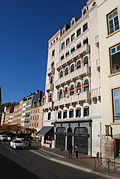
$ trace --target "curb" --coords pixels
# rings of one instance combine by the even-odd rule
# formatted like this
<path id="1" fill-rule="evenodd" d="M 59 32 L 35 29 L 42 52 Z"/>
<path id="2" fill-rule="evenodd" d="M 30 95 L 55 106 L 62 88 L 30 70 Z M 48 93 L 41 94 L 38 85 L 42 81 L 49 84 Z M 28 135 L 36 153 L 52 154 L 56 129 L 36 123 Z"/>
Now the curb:
<path id="1" fill-rule="evenodd" d="M 70 167 L 75 169 L 83 171 L 89 173 L 97 175 L 105 178 L 112 179 L 120 179 L 120 178 L 108 175 L 98 172 L 94 171 L 91 169 L 76 165 L 68 162 L 56 159 L 49 156 L 46 156 L 35 151 L 31 150 L 29 151 L 31 152 L 42 157 L 44 157 L 44 158 L 57 163 Z"/>

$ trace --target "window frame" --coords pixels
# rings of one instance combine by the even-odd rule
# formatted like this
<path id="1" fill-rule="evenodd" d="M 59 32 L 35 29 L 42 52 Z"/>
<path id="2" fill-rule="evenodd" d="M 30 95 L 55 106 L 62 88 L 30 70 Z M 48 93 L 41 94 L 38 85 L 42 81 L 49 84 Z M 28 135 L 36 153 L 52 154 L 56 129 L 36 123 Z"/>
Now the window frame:
<path id="1" fill-rule="evenodd" d="M 115 109 L 118 109 L 114 106 L 115 102 L 115 100 L 113 103 L 113 91 L 118 90 L 119 90 L 119 94 L 120 92 L 120 87 L 116 87 L 118 88 L 114 88 L 111 90 L 112 104 L 112 115 L 113 123 L 120 122 L 120 114 L 119 116 L 119 120 L 117 120 L 115 121 L 114 117 L 115 117 L 114 115 L 115 111 L 114 113 Z M 119 105 L 120 103 L 120 99 L 119 95 L 116 95 L 117 98 L 115 99 L 119 100 Z M 120 107 L 119 109 L 119 115 L 120 113 Z M 117 117 L 117 116 L 116 115 L 116 117 Z"/>
<path id="2" fill-rule="evenodd" d="M 71 36 L 71 43 L 74 39 L 75 41 L 75 34 L 74 32 Z"/>

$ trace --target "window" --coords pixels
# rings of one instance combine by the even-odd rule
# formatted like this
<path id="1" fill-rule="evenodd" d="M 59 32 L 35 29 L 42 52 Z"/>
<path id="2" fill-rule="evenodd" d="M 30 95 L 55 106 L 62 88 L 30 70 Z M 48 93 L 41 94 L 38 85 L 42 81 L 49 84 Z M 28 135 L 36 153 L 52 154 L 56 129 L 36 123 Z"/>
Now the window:
<path id="1" fill-rule="evenodd" d="M 88 56 L 85 56 L 83 62 L 84 60 L 84 64 L 85 66 L 88 65 Z"/>
<path id="2" fill-rule="evenodd" d="M 79 94 L 81 91 L 81 83 L 79 81 L 77 84 L 77 93 Z"/>
<path id="3" fill-rule="evenodd" d="M 81 47 L 81 41 L 78 45 L 77 43 L 77 49 Z"/>
<path id="4" fill-rule="evenodd" d="M 70 68 L 70 71 L 73 72 L 74 70 L 74 64 L 72 64 Z"/>
<path id="5" fill-rule="evenodd" d="M 51 102 L 52 100 L 52 93 L 50 93 L 49 96 L 49 100 L 47 101 Z"/>
<path id="6" fill-rule="evenodd" d="M 87 38 L 83 40 L 83 44 L 86 45 L 84 44 L 88 44 L 88 38 Z"/>
<path id="7" fill-rule="evenodd" d="M 108 15 L 107 16 L 108 30 L 108 35 L 118 30 L 119 28 L 119 22 L 117 9 L 116 9 L 113 11 Z"/>
<path id="8" fill-rule="evenodd" d="M 120 123 L 120 88 L 116 88 L 118 89 L 113 89 L 112 92 L 112 96 L 113 110 L 113 121 L 115 122 L 119 121 Z"/>
<path id="9" fill-rule="evenodd" d="M 68 88 L 66 87 L 64 92 L 64 96 L 67 97 L 68 95 Z"/>
<path id="10" fill-rule="evenodd" d="M 88 28 L 88 23 L 87 23 L 83 25 L 83 32 L 87 30 Z"/>
<path id="11" fill-rule="evenodd" d="M 53 76 L 51 76 L 50 79 L 50 84 L 53 84 Z"/>
<path id="12" fill-rule="evenodd" d="M 84 117 L 89 116 L 89 107 L 85 107 L 87 108 L 84 108 Z"/>
<path id="13" fill-rule="evenodd" d="M 79 108 L 80 109 L 76 109 L 76 117 L 81 117 L 81 109 Z"/>
<path id="14" fill-rule="evenodd" d="M 51 118 L 51 113 L 49 111 L 48 116 L 48 120 L 52 119 Z"/>
<path id="15" fill-rule="evenodd" d="M 64 59 L 64 55 L 62 55 L 61 58 L 62 61 Z"/>
<path id="16" fill-rule="evenodd" d="M 77 38 L 81 33 L 81 28 L 77 30 Z"/>
<path id="17" fill-rule="evenodd" d="M 66 67 L 65 70 L 65 75 L 69 74 L 68 73 L 68 67 Z"/>
<path id="18" fill-rule="evenodd" d="M 51 68 L 54 68 L 54 62 L 51 63 Z"/>
<path id="19" fill-rule="evenodd" d="M 64 111 L 63 114 L 63 119 L 66 118 L 67 118 L 67 111 Z"/>
<path id="20" fill-rule="evenodd" d="M 75 38 L 75 32 L 72 36 L 71 34 L 71 40 L 72 42 Z"/>
<path id="21" fill-rule="evenodd" d="M 77 69 L 81 68 L 81 61 L 79 59 L 77 62 Z"/>
<path id="22" fill-rule="evenodd" d="M 69 52 L 70 51 L 66 52 L 66 57 L 69 56 Z"/>
<path id="23" fill-rule="evenodd" d="M 63 77 L 63 70 L 61 70 L 60 73 L 60 78 Z"/>
<path id="24" fill-rule="evenodd" d="M 66 46 L 70 43 L 70 39 L 68 38 L 66 41 Z"/>
<path id="25" fill-rule="evenodd" d="M 61 119 L 61 112 L 58 112 L 58 119 Z"/>
<path id="26" fill-rule="evenodd" d="M 61 88 L 59 94 L 59 99 L 61 99 L 63 97 L 62 90 Z"/>
<path id="27" fill-rule="evenodd" d="M 69 113 L 69 117 L 72 118 L 74 117 L 74 110 L 70 110 Z"/>
<path id="28" fill-rule="evenodd" d="M 55 54 L 55 50 L 52 51 L 52 56 L 56 55 Z"/>
<path id="29" fill-rule="evenodd" d="M 65 43 L 64 41 L 61 45 L 61 49 L 65 48 Z"/>
<path id="30" fill-rule="evenodd" d="M 84 85 L 84 91 L 89 91 L 89 84 L 88 80 L 85 80 Z"/>
<path id="31" fill-rule="evenodd" d="M 70 95 L 73 95 L 74 93 L 74 85 L 71 85 L 70 90 Z"/>
<path id="32" fill-rule="evenodd" d="M 74 47 L 71 49 L 71 53 L 73 53 L 75 51 L 75 47 Z"/>
<path id="33" fill-rule="evenodd" d="M 119 44 L 111 48 L 110 49 L 110 63 L 111 73 L 115 73 L 120 71 L 120 44 Z"/>
<path id="34" fill-rule="evenodd" d="M 85 8 L 83 11 L 83 15 L 85 15 L 87 11 L 86 10 Z"/>

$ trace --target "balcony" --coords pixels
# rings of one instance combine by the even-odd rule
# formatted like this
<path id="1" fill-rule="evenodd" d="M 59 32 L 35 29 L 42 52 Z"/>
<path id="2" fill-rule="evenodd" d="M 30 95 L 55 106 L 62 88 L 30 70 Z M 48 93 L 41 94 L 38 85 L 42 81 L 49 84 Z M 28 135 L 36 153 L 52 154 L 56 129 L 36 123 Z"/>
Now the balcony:
<path id="1" fill-rule="evenodd" d="M 65 97 L 59 100 L 54 103 L 54 106 L 59 106 L 73 103 L 81 101 L 84 101 L 90 98 L 90 92 L 86 91 L 85 92 L 81 92 L 78 96 L 78 94 L 71 95 L 73 96 Z"/>
<path id="2" fill-rule="evenodd" d="M 49 92 L 49 91 L 53 91 L 54 87 L 54 84 L 49 83 L 46 87 L 46 91 Z"/>
<path id="3" fill-rule="evenodd" d="M 99 46 L 99 36 L 97 36 L 99 35 L 95 36 L 95 44 L 98 48 Z"/>
<path id="4" fill-rule="evenodd" d="M 49 102 L 44 105 L 43 104 L 43 109 L 52 109 L 52 103 L 54 102 L 51 102 L 53 101 Z"/>
<path id="5" fill-rule="evenodd" d="M 47 71 L 47 75 L 50 76 L 54 74 L 55 72 L 55 68 L 49 68 Z"/>
<path id="6" fill-rule="evenodd" d="M 55 86 L 58 87 L 62 84 L 64 84 L 68 82 L 74 80 L 72 79 L 76 79 L 81 78 L 90 74 L 90 67 L 88 66 L 85 66 L 81 67 L 82 68 L 76 70 L 73 72 L 72 72 L 65 76 L 55 81 Z"/>
<path id="7" fill-rule="evenodd" d="M 98 71 L 100 71 L 100 58 L 96 59 L 96 66 Z"/>
<path id="8" fill-rule="evenodd" d="M 78 49 L 75 50 L 77 51 L 75 51 L 67 57 L 66 58 L 62 60 L 60 58 L 60 62 L 56 64 L 56 68 L 59 69 L 62 67 L 66 66 L 66 64 L 71 63 L 72 60 L 77 59 L 81 56 L 83 56 L 87 54 L 88 52 L 89 54 L 90 46 L 87 44 L 85 44 L 85 45 Z"/>

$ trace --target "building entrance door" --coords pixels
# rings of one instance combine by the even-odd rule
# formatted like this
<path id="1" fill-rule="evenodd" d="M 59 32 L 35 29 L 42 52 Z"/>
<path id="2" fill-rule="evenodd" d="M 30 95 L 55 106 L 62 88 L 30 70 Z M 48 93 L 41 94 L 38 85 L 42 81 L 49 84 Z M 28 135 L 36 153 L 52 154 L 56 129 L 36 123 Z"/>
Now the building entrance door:
<path id="1" fill-rule="evenodd" d="M 120 139 L 116 139 L 116 157 L 120 157 Z"/>

